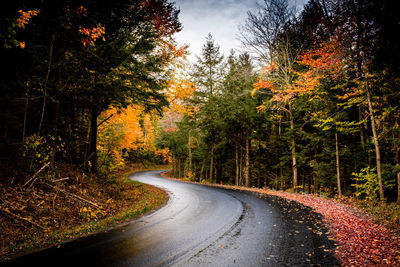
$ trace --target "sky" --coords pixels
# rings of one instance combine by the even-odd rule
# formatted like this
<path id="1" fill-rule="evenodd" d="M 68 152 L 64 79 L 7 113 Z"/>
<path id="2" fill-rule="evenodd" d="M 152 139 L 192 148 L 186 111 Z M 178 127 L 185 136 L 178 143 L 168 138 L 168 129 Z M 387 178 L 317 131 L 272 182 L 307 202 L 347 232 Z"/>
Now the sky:
<path id="1" fill-rule="evenodd" d="M 176 39 L 179 45 L 189 44 L 189 50 L 192 54 L 188 57 L 193 63 L 196 59 L 195 55 L 200 55 L 202 47 L 205 42 L 206 35 L 211 32 L 215 41 L 220 45 L 220 52 L 227 56 L 229 55 L 231 49 L 239 50 L 243 48 L 239 39 L 239 33 L 238 26 L 244 24 L 246 20 L 248 11 L 253 11 L 257 10 L 257 0 L 172 0 L 181 11 L 179 17 L 184 29 L 175 35 Z M 290 0 L 300 6 L 302 6 L 305 0 Z"/>

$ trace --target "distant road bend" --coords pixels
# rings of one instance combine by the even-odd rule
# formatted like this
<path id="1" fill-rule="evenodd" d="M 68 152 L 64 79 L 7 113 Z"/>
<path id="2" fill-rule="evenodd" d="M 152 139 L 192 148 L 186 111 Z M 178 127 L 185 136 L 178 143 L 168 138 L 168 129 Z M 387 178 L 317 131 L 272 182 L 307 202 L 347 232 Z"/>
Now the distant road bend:
<path id="1" fill-rule="evenodd" d="M 6 266 L 163 266 L 329 266 L 339 265 L 330 250 L 333 245 L 323 232 L 323 228 L 319 223 L 319 216 L 309 209 L 294 203 L 290 203 L 274 197 L 260 197 L 254 194 L 170 180 L 160 177 L 160 171 L 150 171 L 133 174 L 131 179 L 156 186 L 166 190 L 170 196 L 168 203 L 160 209 L 150 214 L 135 220 L 126 225 L 104 233 L 93 235 L 52 248 L 24 256 L 5 263 Z"/>

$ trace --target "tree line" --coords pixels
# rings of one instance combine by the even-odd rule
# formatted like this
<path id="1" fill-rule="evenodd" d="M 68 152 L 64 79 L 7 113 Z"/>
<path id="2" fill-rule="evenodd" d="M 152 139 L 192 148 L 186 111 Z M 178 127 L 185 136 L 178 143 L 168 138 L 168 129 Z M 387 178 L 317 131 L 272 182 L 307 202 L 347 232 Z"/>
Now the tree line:
<path id="1" fill-rule="evenodd" d="M 399 76 L 400 64 L 399 42 L 395 35 L 399 30 L 399 4 L 392 0 L 376 1 L 350 0 L 310 0 L 300 12 L 286 0 L 264 0 L 255 12 L 250 12 L 240 28 L 241 39 L 247 51 L 243 53 L 232 53 L 224 58 L 211 34 L 208 35 L 201 54 L 191 69 L 190 80 L 200 88 L 185 102 L 192 110 L 176 122 L 173 129 L 159 129 L 158 146 L 169 148 L 173 156 L 173 173 L 177 176 L 184 176 L 199 181 L 271 188 L 329 195 L 345 195 L 376 200 L 400 200 L 400 106 Z"/>

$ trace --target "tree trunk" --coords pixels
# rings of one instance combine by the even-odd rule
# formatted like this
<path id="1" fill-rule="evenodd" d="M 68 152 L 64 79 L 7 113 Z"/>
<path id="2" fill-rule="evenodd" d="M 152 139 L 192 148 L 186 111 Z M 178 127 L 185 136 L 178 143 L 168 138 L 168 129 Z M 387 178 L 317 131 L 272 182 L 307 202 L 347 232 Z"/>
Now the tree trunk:
<path id="1" fill-rule="evenodd" d="M 237 142 L 235 142 L 235 160 L 236 166 L 235 181 L 235 185 L 238 186 L 239 184 L 239 174 L 240 170 L 239 161 L 239 151 Z"/>
<path id="2" fill-rule="evenodd" d="M 53 54 L 53 50 L 54 34 L 52 36 L 50 47 L 48 63 L 46 76 L 45 79 L 43 89 L 44 94 L 43 99 L 42 109 L 41 113 L 41 117 L 38 130 L 39 136 L 41 130 L 44 117 L 45 110 L 47 99 L 47 85 L 51 69 L 52 59 Z"/>
<path id="3" fill-rule="evenodd" d="M 245 183 L 246 187 L 250 187 L 250 150 L 251 140 L 248 139 L 248 133 L 246 136 L 246 141 L 245 139 L 246 145 L 245 163 L 245 168 L 244 173 Z"/>
<path id="4" fill-rule="evenodd" d="M 376 157 L 376 164 L 378 180 L 379 190 L 379 196 L 381 201 L 384 201 L 384 196 L 382 180 L 381 167 L 381 158 L 380 151 L 379 142 L 377 134 L 376 129 L 374 114 L 372 105 L 370 92 L 367 84 L 367 95 L 369 111 L 371 119 L 371 125 L 375 147 Z"/>
<path id="5" fill-rule="evenodd" d="M 191 138 L 190 131 L 189 129 L 188 142 L 188 147 L 189 163 L 189 170 L 191 176 L 192 174 L 192 158 L 191 143 Z"/>
<path id="6" fill-rule="evenodd" d="M 360 124 L 360 132 L 361 146 L 364 153 L 365 153 L 366 149 L 365 148 L 365 137 L 364 132 L 363 125 Z M 358 109 L 359 117 L 359 121 L 363 120 L 362 119 L 361 108 Z"/>
<path id="7" fill-rule="evenodd" d="M 58 137 L 58 119 L 59 109 L 60 103 L 55 103 L 55 108 L 53 114 L 52 122 L 53 130 L 51 141 L 51 145 L 50 162 L 50 169 L 54 169 L 55 165 L 55 156 L 57 152 L 57 148 L 56 141 Z"/>
<path id="8" fill-rule="evenodd" d="M 93 106 L 91 112 L 90 133 L 90 135 L 89 140 L 90 138 L 89 147 L 89 153 L 88 157 L 90 157 L 91 166 L 89 167 L 91 173 L 96 173 L 97 171 L 97 146 L 96 148 L 97 140 L 97 129 L 98 131 L 97 124 L 97 119 L 98 115 L 97 106 L 94 100 Z"/>
<path id="9" fill-rule="evenodd" d="M 217 163 L 219 162 L 215 161 L 214 168 L 214 182 L 212 183 L 216 184 L 217 182 L 217 166 L 218 164 Z"/>
<path id="10" fill-rule="evenodd" d="M 298 178 L 298 173 L 296 155 L 295 141 L 294 126 L 294 122 L 293 117 L 291 113 L 291 107 L 289 104 L 290 116 L 290 128 L 292 133 L 291 134 L 291 143 L 292 147 L 291 149 L 292 161 L 293 179 L 293 183 L 294 191 L 297 192 Z"/>
<path id="11" fill-rule="evenodd" d="M 397 203 L 400 204 L 400 154 L 400 149 L 399 145 L 396 145 L 395 152 L 396 150 L 395 159 L 397 170 Z"/>
<path id="12" fill-rule="evenodd" d="M 400 204 L 400 169 L 399 171 L 400 167 L 400 165 L 398 162 L 397 166 L 398 170 L 397 171 L 397 184 L 398 190 L 397 189 L 398 193 L 397 191 L 398 194 L 397 199 L 397 203 Z"/>
<path id="13" fill-rule="evenodd" d="M 200 182 L 203 180 L 203 176 L 205 161 L 205 159 L 203 159 L 200 172 L 199 182 Z"/>
<path id="14" fill-rule="evenodd" d="M 24 144 L 25 140 L 26 128 L 27 116 L 29 101 L 29 86 L 26 93 L 26 96 L 25 108 L 24 115 L 23 127 L 22 140 L 22 144 Z"/>
<path id="15" fill-rule="evenodd" d="M 178 178 L 181 178 L 181 159 L 178 159 Z"/>
<path id="16" fill-rule="evenodd" d="M 319 193 L 319 178 L 317 175 L 314 180 L 314 194 L 318 195 Z"/>
<path id="17" fill-rule="evenodd" d="M 212 142 L 211 146 L 211 150 L 210 167 L 210 171 L 209 180 L 211 184 L 213 181 L 214 164 L 214 146 L 215 146 L 214 142 Z"/>
<path id="18" fill-rule="evenodd" d="M 239 185 L 242 186 L 243 184 L 243 161 L 244 155 L 242 146 L 240 146 L 240 157 L 239 168 L 240 166 L 239 175 Z"/>
<path id="19" fill-rule="evenodd" d="M 338 194 L 340 198 L 342 196 L 341 187 L 340 171 L 339 158 L 339 154 L 338 137 L 338 133 L 336 129 L 335 130 L 335 138 L 336 156 L 336 164 L 337 180 Z"/>
<path id="20" fill-rule="evenodd" d="M 172 176 L 175 177 L 176 168 L 175 165 L 175 159 L 173 156 L 172 161 Z"/>

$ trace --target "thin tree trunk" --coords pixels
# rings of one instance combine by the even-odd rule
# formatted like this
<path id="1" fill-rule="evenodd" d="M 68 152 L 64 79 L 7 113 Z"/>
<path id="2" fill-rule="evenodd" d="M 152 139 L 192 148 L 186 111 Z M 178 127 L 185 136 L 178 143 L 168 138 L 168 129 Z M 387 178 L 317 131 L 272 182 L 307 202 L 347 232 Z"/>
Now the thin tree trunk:
<path id="1" fill-rule="evenodd" d="M 175 173 L 176 169 L 175 164 L 175 159 L 173 156 L 172 161 L 172 173 L 173 177 L 175 177 Z"/>
<path id="2" fill-rule="evenodd" d="M 397 203 L 400 204 L 400 169 L 399 171 L 400 167 L 400 165 L 398 162 L 397 167 L 398 167 L 397 176 L 397 184 L 398 188 L 397 192 L 398 190 L 397 194 L 398 193 L 397 199 Z"/>
<path id="3" fill-rule="evenodd" d="M 216 185 L 217 181 L 217 164 L 218 166 L 217 162 L 217 160 L 214 165 L 214 182 Z"/>
<path id="4" fill-rule="evenodd" d="M 239 186 L 242 186 L 243 184 L 243 152 L 241 148 L 240 150 L 239 165 Z"/>
<path id="5" fill-rule="evenodd" d="M 22 144 L 24 144 L 25 140 L 26 128 L 27 114 L 29 102 L 29 87 L 28 87 L 26 95 L 26 99 L 24 115 L 23 127 L 22 140 Z"/>
<path id="6" fill-rule="evenodd" d="M 184 178 L 185 177 L 184 168 L 185 163 L 183 159 L 180 159 L 180 178 Z"/>
<path id="7" fill-rule="evenodd" d="M 400 204 L 400 154 L 400 149 L 399 145 L 396 145 L 395 152 L 396 150 L 395 159 L 397 170 L 397 203 Z"/>
<path id="8" fill-rule="evenodd" d="M 337 180 L 338 194 L 340 198 L 342 196 L 341 187 L 340 171 L 339 158 L 339 152 L 338 137 L 338 133 L 336 129 L 335 130 L 335 138 L 336 156 L 336 164 Z"/>
<path id="9" fill-rule="evenodd" d="M 41 117 L 39 125 L 38 133 L 40 134 L 44 117 L 45 110 L 47 99 L 47 85 L 51 69 L 52 59 L 53 54 L 53 50 L 54 34 L 52 36 L 50 48 L 49 55 L 48 63 L 46 76 L 45 79 L 43 91 L 44 91 L 44 96 L 42 108 Z"/>
<path id="10" fill-rule="evenodd" d="M 191 143 L 191 134 L 189 129 L 188 142 L 188 147 L 189 163 L 189 170 L 191 176 L 192 174 L 192 158 Z"/>
<path id="11" fill-rule="evenodd" d="M 181 161 L 178 157 L 177 162 L 178 160 L 178 178 L 181 178 Z"/>
<path id="12" fill-rule="evenodd" d="M 237 142 L 235 142 L 235 160 L 236 166 L 235 181 L 235 185 L 238 186 L 239 184 L 239 174 L 240 170 L 239 161 L 239 151 Z"/>
<path id="13" fill-rule="evenodd" d="M 246 145 L 245 163 L 245 168 L 244 173 L 245 183 L 246 187 L 250 187 L 250 144 L 251 140 L 248 139 L 248 134 L 246 134 L 246 141 L 245 139 Z"/>
<path id="14" fill-rule="evenodd" d="M 94 99 L 93 106 L 91 112 L 90 133 L 89 151 L 89 155 L 92 155 L 90 162 L 91 162 L 90 171 L 92 173 L 96 173 L 97 171 L 97 146 L 96 148 L 97 142 L 97 129 L 98 131 L 97 124 L 97 119 L 98 115 L 97 106 Z"/>
<path id="15" fill-rule="evenodd" d="M 205 159 L 203 159 L 201 167 L 200 174 L 199 182 L 201 182 L 203 180 L 203 176 L 205 161 Z"/>
<path id="16" fill-rule="evenodd" d="M 365 154 L 365 137 L 364 132 L 363 125 L 358 126 L 360 127 L 360 136 L 362 149 Z M 359 121 L 363 120 L 362 119 L 361 108 L 359 108 Z"/>
<path id="17" fill-rule="evenodd" d="M 367 119 L 364 123 L 364 133 L 366 144 L 366 151 L 367 161 L 368 165 L 371 165 L 371 161 L 370 152 L 368 148 L 368 143 L 369 145 L 368 138 L 369 140 L 368 133 L 368 122 Z"/>
<path id="18" fill-rule="evenodd" d="M 290 119 L 290 128 L 292 133 L 291 134 L 291 141 L 292 149 L 291 147 L 292 161 L 293 179 L 293 185 L 295 192 L 297 192 L 298 176 L 297 162 L 296 155 L 295 141 L 294 126 L 294 122 L 293 117 L 291 111 L 291 105 L 289 105 L 289 107 L 290 115 L 289 113 Z"/>
<path id="19" fill-rule="evenodd" d="M 57 149 L 56 140 L 58 136 L 58 123 L 59 103 L 56 103 L 55 105 L 55 109 L 53 115 L 52 123 L 53 127 L 53 132 L 51 140 L 51 145 L 50 164 L 50 169 L 54 169 L 55 165 L 55 156 L 57 152 Z"/>
<path id="20" fill-rule="evenodd" d="M 318 190 L 318 180 L 319 178 L 317 173 L 314 177 L 313 186 L 313 190 L 312 190 L 314 194 L 318 194 L 319 193 Z M 317 167 L 318 169 L 318 164 L 317 160 L 315 160 Z"/>
<path id="21" fill-rule="evenodd" d="M 379 190 L 379 196 L 381 201 L 384 201 L 384 196 L 382 180 L 381 167 L 381 156 L 380 151 L 379 142 L 377 134 L 376 129 L 374 114 L 371 99 L 371 95 L 367 84 L 367 95 L 369 111 L 371 119 L 371 125 L 375 147 L 376 157 L 376 164 L 378 180 Z"/>
<path id="22" fill-rule="evenodd" d="M 214 164 L 214 146 L 215 146 L 214 142 L 212 142 L 211 146 L 211 150 L 210 167 L 210 171 L 209 180 L 211 184 L 213 181 Z"/>
<path id="23" fill-rule="evenodd" d="M 317 175 L 314 180 L 314 194 L 317 194 L 318 196 L 319 192 L 319 178 Z"/>

